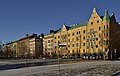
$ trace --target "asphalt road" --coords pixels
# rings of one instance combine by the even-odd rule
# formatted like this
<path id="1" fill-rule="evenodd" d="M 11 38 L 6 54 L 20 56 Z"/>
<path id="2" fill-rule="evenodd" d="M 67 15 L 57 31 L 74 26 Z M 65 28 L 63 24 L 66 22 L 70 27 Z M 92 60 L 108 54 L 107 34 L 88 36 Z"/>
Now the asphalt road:
<path id="1" fill-rule="evenodd" d="M 26 59 L 28 60 L 24 59 L 19 59 L 21 60 L 1 60 L 0 63 L 0 71 L 3 70 L 17 69 L 22 68 L 36 66 L 40 66 L 54 64 L 58 64 L 58 60 L 59 59 L 45 59 L 47 60 L 41 59 Z M 65 62 L 69 62 L 67 61 L 71 62 L 80 61 L 79 59 L 74 60 L 68 59 L 70 60 L 66 59 L 61 59 L 59 60 L 61 63 Z"/>

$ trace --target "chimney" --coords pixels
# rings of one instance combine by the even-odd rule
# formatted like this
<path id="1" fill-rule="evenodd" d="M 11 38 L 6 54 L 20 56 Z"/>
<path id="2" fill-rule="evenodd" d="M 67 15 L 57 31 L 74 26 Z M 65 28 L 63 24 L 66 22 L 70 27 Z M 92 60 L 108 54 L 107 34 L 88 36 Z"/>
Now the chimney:
<path id="1" fill-rule="evenodd" d="M 26 36 L 29 36 L 29 34 L 26 34 Z"/>
<path id="2" fill-rule="evenodd" d="M 37 34 L 33 34 L 33 37 L 36 38 L 37 38 Z"/>

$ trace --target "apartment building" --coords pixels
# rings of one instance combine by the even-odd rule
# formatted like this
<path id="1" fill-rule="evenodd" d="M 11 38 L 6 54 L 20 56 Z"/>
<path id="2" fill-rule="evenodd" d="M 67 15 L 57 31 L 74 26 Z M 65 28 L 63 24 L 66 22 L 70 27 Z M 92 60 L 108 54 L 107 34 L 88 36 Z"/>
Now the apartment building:
<path id="1" fill-rule="evenodd" d="M 94 7 L 91 15 L 88 21 L 79 24 L 75 24 L 68 26 L 65 24 L 63 24 L 62 28 L 58 28 L 60 29 L 53 31 L 55 30 L 50 30 L 50 33 L 45 35 L 44 37 L 43 44 L 43 51 L 44 55 L 49 55 L 50 57 L 54 55 L 52 54 L 61 55 L 59 56 L 64 57 L 71 58 L 69 57 L 75 58 L 77 57 L 85 59 L 115 59 L 119 58 L 120 54 L 120 23 L 118 22 L 116 22 L 115 14 L 113 13 L 110 15 L 109 16 L 108 10 L 105 10 L 104 16 L 100 16 L 97 11 L 96 8 L 97 7 Z M 66 45 L 64 46 L 58 46 L 60 45 Z"/>
<path id="2" fill-rule="evenodd" d="M 42 40 L 37 34 L 31 34 L 33 35 L 26 34 L 26 36 L 17 40 L 11 42 L 4 45 L 4 53 L 7 53 L 5 54 L 7 58 L 8 57 L 23 57 L 21 58 L 26 57 L 39 58 L 43 53 L 42 49 L 43 51 L 43 47 Z"/>

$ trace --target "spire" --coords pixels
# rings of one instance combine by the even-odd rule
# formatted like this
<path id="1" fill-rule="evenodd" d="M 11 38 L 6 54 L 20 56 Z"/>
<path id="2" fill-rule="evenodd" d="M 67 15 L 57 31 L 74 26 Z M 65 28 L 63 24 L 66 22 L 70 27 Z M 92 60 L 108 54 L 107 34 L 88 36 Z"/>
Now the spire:
<path id="1" fill-rule="evenodd" d="M 66 26 L 65 22 L 64 24 L 63 22 L 63 26 Z"/>
<path id="2" fill-rule="evenodd" d="M 108 15 L 108 10 L 105 10 L 105 17 L 104 15 L 103 20 L 110 20 L 109 13 Z"/>
<path id="3" fill-rule="evenodd" d="M 114 12 L 112 12 L 112 14 L 110 16 L 111 20 L 116 22 L 116 20 Z"/>
<path id="4" fill-rule="evenodd" d="M 96 12 L 96 6 L 94 6 L 93 11 L 94 12 Z"/>
<path id="5" fill-rule="evenodd" d="M 108 10 L 105 10 L 105 16 L 109 15 L 108 14 Z"/>
<path id="6" fill-rule="evenodd" d="M 115 15 L 113 11 L 111 15 L 112 16 L 114 16 Z"/>

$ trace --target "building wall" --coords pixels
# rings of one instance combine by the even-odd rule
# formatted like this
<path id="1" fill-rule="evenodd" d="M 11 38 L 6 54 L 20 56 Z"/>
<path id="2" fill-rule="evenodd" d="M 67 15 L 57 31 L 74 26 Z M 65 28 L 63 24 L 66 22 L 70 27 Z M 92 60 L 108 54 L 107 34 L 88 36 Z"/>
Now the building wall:
<path id="1" fill-rule="evenodd" d="M 30 57 L 39 58 L 40 56 L 41 54 L 42 56 L 43 50 L 42 52 L 43 48 L 42 49 L 43 46 L 41 40 L 37 35 L 38 34 L 34 34 L 30 35 L 27 35 L 24 37 L 12 42 L 8 43 L 4 45 L 4 50 L 7 56 L 8 58 L 8 56 L 11 57 Z"/>
<path id="2" fill-rule="evenodd" d="M 52 34 L 50 34 L 44 37 L 43 46 L 43 54 L 46 55 L 50 54 L 50 56 L 53 52 L 53 44 L 54 40 L 53 42 L 54 38 L 54 35 Z"/>
<path id="3" fill-rule="evenodd" d="M 59 50 L 53 46 L 50 47 L 55 49 L 51 51 L 55 52 L 54 53 L 58 54 L 58 53 L 63 55 L 67 54 L 74 54 L 78 53 L 82 56 L 84 54 L 86 54 L 88 56 L 92 56 L 96 54 L 97 56 L 96 58 L 108 59 L 109 58 L 113 59 L 113 53 L 109 53 L 114 51 L 111 50 L 119 50 L 119 45 L 116 45 L 116 43 L 118 44 L 120 44 L 120 43 L 116 42 L 116 37 L 118 41 L 119 39 L 120 35 L 119 32 L 120 29 L 119 29 L 116 21 L 115 18 L 114 14 L 110 15 L 108 14 L 108 10 L 105 10 L 105 14 L 104 16 L 100 16 L 97 12 L 96 8 L 94 7 L 91 15 L 89 20 L 86 24 L 79 26 L 81 24 L 76 24 L 72 26 L 69 27 L 69 28 L 64 24 L 60 31 L 56 32 L 54 32 L 54 38 L 49 35 L 46 35 L 44 39 L 44 42 L 46 42 L 46 47 L 43 48 L 47 49 L 48 48 L 47 44 L 54 44 L 58 43 L 67 45 L 64 47 L 59 47 Z M 52 40 L 51 39 L 55 42 L 49 43 L 47 43 L 48 40 Z M 48 52 L 48 50 L 45 51 Z M 117 29 L 118 31 L 116 31 Z"/>

